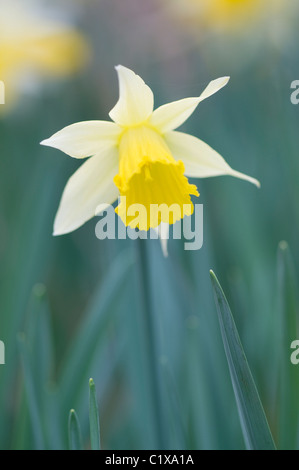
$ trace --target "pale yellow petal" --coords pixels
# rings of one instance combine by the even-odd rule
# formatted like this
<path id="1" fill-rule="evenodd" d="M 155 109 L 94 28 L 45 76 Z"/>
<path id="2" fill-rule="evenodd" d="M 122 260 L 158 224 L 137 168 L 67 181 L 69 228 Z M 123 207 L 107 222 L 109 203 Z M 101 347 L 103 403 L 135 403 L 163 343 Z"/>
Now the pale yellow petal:
<path id="1" fill-rule="evenodd" d="M 199 103 L 214 94 L 226 85 L 229 81 L 229 77 L 223 77 L 210 82 L 209 84 L 200 96 L 182 99 L 162 106 L 156 109 L 153 113 L 150 119 L 150 123 L 162 133 L 170 131 L 177 128 L 185 122 L 195 110 Z"/>
<path id="2" fill-rule="evenodd" d="M 107 149 L 116 146 L 119 135 L 121 131 L 119 127 L 115 123 L 103 121 L 87 121 L 85 122 L 79 122 L 66 127 L 61 130 L 48 139 L 41 142 L 41 145 L 49 146 L 58 149 L 75 158 L 84 158 L 98 154 Z"/>
<path id="3" fill-rule="evenodd" d="M 75 230 L 96 215 L 97 207 L 112 204 L 118 197 L 119 192 L 112 180 L 118 172 L 118 154 L 116 149 L 114 150 L 106 151 L 99 155 L 94 156 L 87 160 L 70 178 L 64 190 L 58 211 L 55 219 L 54 228 L 54 235 L 61 235 Z"/>
<path id="4" fill-rule="evenodd" d="M 224 175 L 229 175 L 249 181 L 259 187 L 260 183 L 256 179 L 234 170 L 228 165 L 222 156 L 201 140 L 193 136 L 183 133 L 175 131 L 167 133 L 164 137 L 167 144 L 171 151 L 174 158 L 183 162 L 185 166 L 185 175 L 189 177 L 203 178 Z"/>
<path id="5" fill-rule="evenodd" d="M 136 75 L 133 71 L 123 66 L 119 65 L 116 68 L 118 74 L 119 84 L 119 99 L 114 108 L 110 111 L 109 115 L 113 121 L 122 126 L 129 126 L 138 124 L 147 120 L 153 111 L 154 99 L 152 91 L 145 83 L 140 76 Z"/>

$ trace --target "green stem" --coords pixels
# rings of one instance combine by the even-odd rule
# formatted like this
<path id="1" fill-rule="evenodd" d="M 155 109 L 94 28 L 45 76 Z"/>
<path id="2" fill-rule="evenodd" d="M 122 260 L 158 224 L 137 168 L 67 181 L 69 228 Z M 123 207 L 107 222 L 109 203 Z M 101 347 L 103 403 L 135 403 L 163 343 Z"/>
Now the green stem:
<path id="1" fill-rule="evenodd" d="M 146 245 L 147 240 L 138 239 L 135 243 L 138 245 L 138 263 L 140 283 L 140 293 L 142 304 L 143 321 L 145 332 L 144 336 L 146 357 L 147 363 L 147 368 L 149 376 L 149 384 L 153 403 L 157 441 L 160 449 L 166 449 L 166 432 L 165 428 L 163 400 L 161 390 L 161 384 L 159 370 L 159 362 L 154 312 L 151 295 L 150 282 L 150 275 L 147 250 Z"/>

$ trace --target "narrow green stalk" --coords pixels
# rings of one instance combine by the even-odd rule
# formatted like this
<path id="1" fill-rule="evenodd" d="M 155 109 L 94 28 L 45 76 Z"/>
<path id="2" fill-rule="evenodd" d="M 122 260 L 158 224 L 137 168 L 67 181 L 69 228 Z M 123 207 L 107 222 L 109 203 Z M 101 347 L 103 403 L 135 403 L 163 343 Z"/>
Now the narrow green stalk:
<path id="1" fill-rule="evenodd" d="M 69 439 L 69 449 L 72 450 L 83 450 L 82 440 L 81 435 L 81 431 L 79 422 L 78 417 L 75 411 L 76 410 L 71 409 L 69 415 L 68 427 Z"/>
<path id="2" fill-rule="evenodd" d="M 97 400 L 96 390 L 94 382 L 92 378 L 90 378 L 89 383 L 89 410 L 90 428 L 90 432 L 91 450 L 101 450 L 100 441 L 100 431 L 99 416 Z"/>
<path id="3" fill-rule="evenodd" d="M 155 428 L 158 445 L 160 449 L 167 449 L 166 431 L 165 426 L 163 401 L 161 387 L 161 378 L 159 372 L 159 361 L 154 312 L 152 301 L 150 285 L 150 275 L 148 259 L 148 254 L 146 249 L 146 245 L 147 240 L 138 239 L 136 242 L 138 249 L 138 265 L 140 284 L 140 294 L 142 305 L 143 321 L 145 332 L 144 336 L 146 357 L 149 383 L 153 404 Z"/>

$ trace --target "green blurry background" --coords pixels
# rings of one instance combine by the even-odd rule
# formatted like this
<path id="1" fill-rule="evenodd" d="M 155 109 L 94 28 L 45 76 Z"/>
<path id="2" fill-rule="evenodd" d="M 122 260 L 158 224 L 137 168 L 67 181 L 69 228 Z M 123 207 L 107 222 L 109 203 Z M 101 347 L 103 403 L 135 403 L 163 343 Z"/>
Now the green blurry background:
<path id="1" fill-rule="evenodd" d="M 298 36 L 294 11 L 284 11 L 280 18 L 279 34 L 274 34 L 277 23 L 245 26 L 237 33 L 214 31 L 210 24 L 189 27 L 188 22 L 169 9 L 166 1 L 158 0 L 96 0 L 88 2 L 59 2 L 63 17 L 76 13 L 77 26 L 85 35 L 91 47 L 90 61 L 80 72 L 62 80 L 43 84 L 32 95 L 22 95 L 11 111 L 0 115 L 0 338 L 6 346 L 6 365 L 0 365 L 0 448 L 5 449 L 68 449 L 68 416 L 70 408 L 75 408 L 81 424 L 84 445 L 89 448 L 88 379 L 93 376 L 97 389 L 103 449 L 244 449 L 244 444 L 235 400 L 221 338 L 209 275 L 210 268 L 216 272 L 229 301 L 239 332 L 274 438 L 279 447 L 292 449 L 298 446 L 299 414 L 297 370 L 290 362 L 290 343 L 299 336 L 295 326 L 298 313 L 297 292 L 299 165 L 297 144 L 299 108 L 290 103 L 291 81 L 299 79 Z M 52 238 L 53 221 L 65 183 L 80 164 L 58 151 L 39 146 L 39 142 L 68 124 L 83 120 L 106 119 L 118 96 L 117 76 L 113 66 L 121 63 L 141 75 L 154 91 L 156 106 L 180 98 L 199 95 L 210 80 L 228 74 L 232 79 L 225 89 L 200 105 L 183 129 L 199 137 L 219 151 L 233 168 L 261 180 L 261 190 L 229 176 L 197 181 L 204 210 L 204 245 L 200 251 L 184 251 L 184 241 L 169 240 L 169 258 L 163 258 L 159 241 L 148 241 L 149 283 L 156 347 L 155 356 L 149 357 L 147 326 L 144 317 L 137 257 L 137 243 L 130 241 L 96 240 L 94 219 L 75 232 L 62 237 Z M 158 387 L 163 413 L 159 418 L 162 428 L 159 433 L 153 393 Z M 157 382 L 152 384 L 151 360 L 157 365 Z M 288 241 L 290 253 L 280 244 L 281 240 Z M 285 269 L 290 263 L 295 267 L 286 274 Z"/>

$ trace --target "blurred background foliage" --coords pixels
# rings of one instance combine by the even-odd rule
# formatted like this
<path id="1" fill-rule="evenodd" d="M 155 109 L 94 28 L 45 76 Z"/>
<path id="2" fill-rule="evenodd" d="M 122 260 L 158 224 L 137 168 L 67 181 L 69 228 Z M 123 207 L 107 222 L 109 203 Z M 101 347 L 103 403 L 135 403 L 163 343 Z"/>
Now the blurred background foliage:
<path id="1" fill-rule="evenodd" d="M 6 364 L 0 366 L 0 447 L 4 449 L 68 449 L 68 419 L 70 409 L 75 409 L 80 422 L 84 447 L 89 448 L 88 379 L 93 377 L 97 387 L 102 443 L 104 449 L 244 449 L 244 443 L 220 333 L 208 269 L 216 271 L 229 302 L 275 440 L 279 448 L 298 448 L 298 387 L 296 366 L 290 365 L 290 343 L 298 337 L 297 325 L 298 225 L 298 188 L 299 164 L 297 144 L 299 108 L 290 103 L 290 83 L 299 78 L 297 2 L 254 1 L 257 7 L 252 13 L 236 11 L 242 1 L 209 0 L 210 12 L 204 0 L 176 0 L 174 9 L 171 0 L 115 0 L 53 1 L 50 6 L 42 1 L 13 1 L 15 12 L 6 22 L 6 35 L 0 31 L 0 79 L 7 81 L 6 105 L 0 105 L 0 338 L 6 345 Z M 105 118 L 118 97 L 117 79 L 114 67 L 120 62 L 142 76 L 155 92 L 156 106 L 172 100 L 198 95 L 211 79 L 230 74 L 229 86 L 201 105 L 183 129 L 203 139 L 222 154 L 232 167 L 261 180 L 261 190 L 229 176 L 197 181 L 204 210 L 204 247 L 199 251 L 184 251 L 183 241 L 169 241 L 169 258 L 163 258 L 158 240 L 147 242 L 152 325 L 156 342 L 155 357 L 148 357 L 148 329 L 143 315 L 136 245 L 133 241 L 96 240 L 94 219 L 72 234 L 56 238 L 52 237 L 53 221 L 64 185 L 79 163 L 55 150 L 40 147 L 38 143 L 71 122 Z M 163 412 L 158 424 L 153 395 L 157 387 Z M 157 383 L 153 384 L 150 361 L 156 363 Z M 13 4 L 11 0 L 1 0 L 2 13 Z M 223 16 L 211 14 L 222 2 Z M 56 61 L 46 60 L 54 46 Z M 8 63 L 13 45 L 14 55 L 13 67 Z M 25 23 L 32 14 L 30 29 Z M 61 36 L 52 37 L 56 28 Z M 47 36 L 49 22 L 52 36 Z"/>

